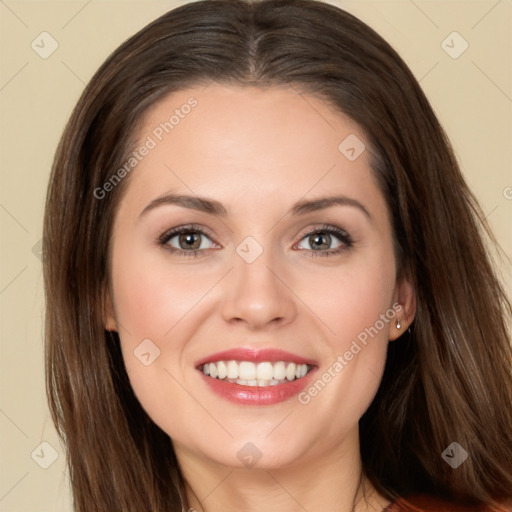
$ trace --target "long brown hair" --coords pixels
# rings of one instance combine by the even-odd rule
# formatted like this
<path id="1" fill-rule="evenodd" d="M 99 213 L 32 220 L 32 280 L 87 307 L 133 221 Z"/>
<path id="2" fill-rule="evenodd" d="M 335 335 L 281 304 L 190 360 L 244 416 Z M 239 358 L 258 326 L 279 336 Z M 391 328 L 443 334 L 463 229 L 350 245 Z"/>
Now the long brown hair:
<path id="1" fill-rule="evenodd" d="M 390 345 L 384 376 L 376 397 L 360 421 L 361 452 L 364 471 L 378 491 L 389 499 L 420 492 L 469 503 L 491 504 L 512 497 L 512 352 L 508 329 L 512 308 L 498 279 L 484 241 L 494 241 L 475 198 L 466 185 L 444 131 L 412 73 L 389 44 L 360 20 L 336 7 L 312 0 L 214 0 L 191 3 L 170 11 L 134 35 L 111 54 L 86 87 L 67 124 L 55 156 L 45 209 L 43 248 L 46 312 L 45 340 L 47 391 L 52 418 L 65 443 L 76 512 L 179 511 L 184 484 L 169 436 L 152 422 L 134 395 L 124 367 L 117 334 L 104 330 L 104 296 L 109 287 L 108 251 L 113 216 L 129 177 L 100 200 L 94 194 L 123 164 L 133 145 L 133 135 L 146 109 L 164 95 L 195 84 L 212 82 L 260 86 L 285 85 L 316 95 L 357 122 L 366 135 L 373 154 L 372 168 L 392 215 L 399 276 L 411 275 L 417 295 L 417 315 L 410 331 Z M 440 455 L 454 441 L 468 452 L 469 458 L 454 471 Z"/>

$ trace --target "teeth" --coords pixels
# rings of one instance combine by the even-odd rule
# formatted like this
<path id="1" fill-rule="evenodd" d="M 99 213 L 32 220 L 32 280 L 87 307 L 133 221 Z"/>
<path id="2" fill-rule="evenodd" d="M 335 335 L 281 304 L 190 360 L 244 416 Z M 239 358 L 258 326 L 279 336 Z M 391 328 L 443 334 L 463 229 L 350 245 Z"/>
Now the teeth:
<path id="1" fill-rule="evenodd" d="M 271 380 L 273 377 L 274 373 L 274 369 L 272 363 L 268 362 L 261 362 L 257 364 L 256 370 L 258 379 L 265 380 Z"/>
<path id="2" fill-rule="evenodd" d="M 286 368 L 286 378 L 290 381 L 295 379 L 296 375 L 296 365 L 293 363 L 289 363 Z M 299 368 L 302 365 L 298 365 Z"/>
<path id="3" fill-rule="evenodd" d="M 227 364 L 227 377 L 231 379 L 235 379 L 238 378 L 238 365 L 236 361 L 229 361 Z"/>
<path id="4" fill-rule="evenodd" d="M 217 366 L 218 378 L 220 379 L 224 379 L 227 375 L 227 369 L 226 365 L 223 361 L 219 361 L 216 366 Z"/>
<path id="5" fill-rule="evenodd" d="M 256 365 L 252 362 L 243 361 L 239 363 L 238 371 L 238 375 L 239 379 L 246 380 L 256 380 Z"/>
<path id="6" fill-rule="evenodd" d="M 204 364 L 202 369 L 204 374 L 217 379 L 248 386 L 271 386 L 294 380 L 305 376 L 309 369 L 307 364 L 297 364 L 290 362 L 279 361 L 274 363 L 270 362 L 261 362 L 256 364 L 249 361 L 220 361 Z"/>
<path id="7" fill-rule="evenodd" d="M 285 378 L 286 374 L 285 366 L 284 362 L 280 361 L 274 364 L 274 379 L 278 380 L 282 380 Z"/>

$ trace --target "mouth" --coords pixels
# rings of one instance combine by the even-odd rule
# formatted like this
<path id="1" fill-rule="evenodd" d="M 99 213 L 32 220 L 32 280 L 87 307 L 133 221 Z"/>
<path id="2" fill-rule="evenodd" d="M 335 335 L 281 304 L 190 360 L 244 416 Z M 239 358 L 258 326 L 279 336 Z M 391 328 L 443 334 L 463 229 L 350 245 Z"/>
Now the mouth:
<path id="1" fill-rule="evenodd" d="M 200 373 L 204 381 L 212 391 L 223 398 L 235 403 L 246 405 L 271 405 L 288 399 L 299 393 L 307 384 L 318 367 L 315 362 L 287 352 L 269 349 L 259 350 L 241 348 L 211 355 L 196 364 L 196 368 Z"/>
<path id="2" fill-rule="evenodd" d="M 262 387 L 273 386 L 304 378 L 313 367 L 306 364 L 297 364 L 293 362 L 285 361 L 279 361 L 275 362 L 267 361 L 255 363 L 251 361 L 239 361 L 233 360 L 225 361 L 221 361 L 205 363 L 198 368 L 206 375 L 211 378 L 225 381 L 231 384 L 237 384 L 252 387 Z"/>

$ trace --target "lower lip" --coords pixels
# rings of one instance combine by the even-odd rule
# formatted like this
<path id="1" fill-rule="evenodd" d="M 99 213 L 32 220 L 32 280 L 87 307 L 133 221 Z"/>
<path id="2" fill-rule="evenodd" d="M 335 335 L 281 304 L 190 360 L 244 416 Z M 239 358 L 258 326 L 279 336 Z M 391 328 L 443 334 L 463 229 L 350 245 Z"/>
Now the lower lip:
<path id="1" fill-rule="evenodd" d="M 233 384 L 226 381 L 210 377 L 201 372 L 202 377 L 211 390 L 223 398 L 228 400 L 237 404 L 250 405 L 270 405 L 285 401 L 301 392 L 307 385 L 316 368 L 312 368 L 304 377 L 280 384 L 262 387 L 256 386 L 246 386 L 238 384 Z"/>

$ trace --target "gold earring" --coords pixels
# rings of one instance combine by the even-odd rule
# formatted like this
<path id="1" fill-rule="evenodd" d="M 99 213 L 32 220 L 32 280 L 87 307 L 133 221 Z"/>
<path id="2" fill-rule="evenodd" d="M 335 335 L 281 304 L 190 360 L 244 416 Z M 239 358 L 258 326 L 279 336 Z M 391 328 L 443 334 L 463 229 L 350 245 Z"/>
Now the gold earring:
<path id="1" fill-rule="evenodd" d="M 402 325 L 399 318 L 398 320 L 397 318 L 396 323 L 396 327 L 399 331 L 401 329 Z"/>

